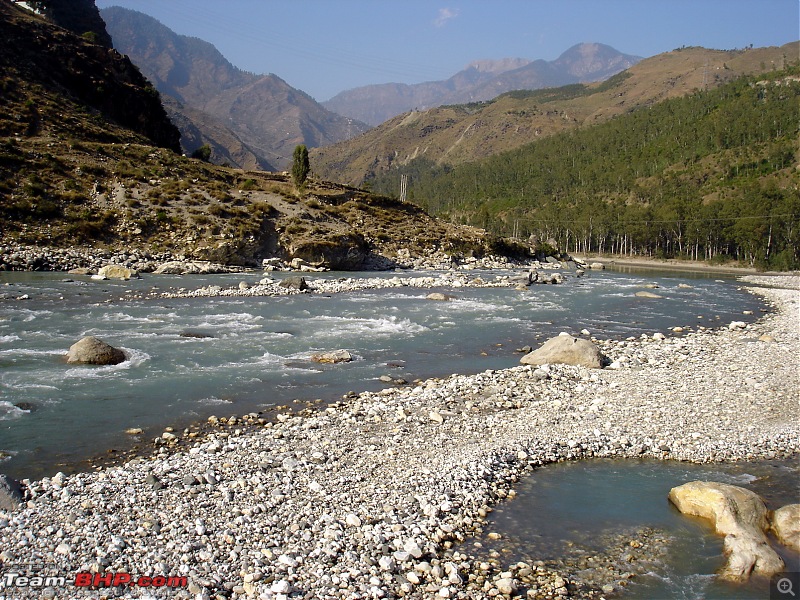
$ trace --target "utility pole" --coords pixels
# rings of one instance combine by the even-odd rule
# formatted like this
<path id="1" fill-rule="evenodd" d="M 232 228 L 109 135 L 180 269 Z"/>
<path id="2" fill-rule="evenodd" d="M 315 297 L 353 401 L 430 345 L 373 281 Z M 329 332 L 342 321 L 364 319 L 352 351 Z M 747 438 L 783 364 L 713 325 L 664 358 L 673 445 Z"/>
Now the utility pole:
<path id="1" fill-rule="evenodd" d="M 400 201 L 406 202 L 407 197 L 408 174 L 402 174 L 400 184 Z"/>

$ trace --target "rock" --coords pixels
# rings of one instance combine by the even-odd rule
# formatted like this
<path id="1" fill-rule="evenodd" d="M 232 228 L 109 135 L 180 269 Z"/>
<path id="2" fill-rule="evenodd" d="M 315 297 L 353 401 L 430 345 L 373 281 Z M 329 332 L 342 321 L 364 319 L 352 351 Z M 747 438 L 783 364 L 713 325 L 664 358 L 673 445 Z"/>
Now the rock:
<path id="1" fill-rule="evenodd" d="M 331 352 L 319 353 L 310 356 L 313 362 L 335 364 L 345 362 L 352 362 L 352 355 L 346 350 L 336 350 Z"/>
<path id="2" fill-rule="evenodd" d="M 144 432 L 142 428 L 135 427 L 133 428 L 129 428 L 125 430 L 125 433 L 129 435 L 140 435 Z"/>
<path id="3" fill-rule="evenodd" d="M 495 586 L 500 593 L 505 595 L 510 596 L 517 590 L 517 585 L 515 580 L 511 578 L 501 578 L 495 582 Z"/>
<path id="4" fill-rule="evenodd" d="M 430 420 L 435 422 L 439 424 L 441 424 L 444 422 L 444 418 L 439 412 L 435 411 L 430 411 L 429 416 Z"/>
<path id="5" fill-rule="evenodd" d="M 728 326 L 729 330 L 732 330 L 743 329 L 746 327 L 746 323 L 741 321 L 733 321 Z"/>
<path id="6" fill-rule="evenodd" d="M 438 292 L 432 292 L 425 297 L 429 300 L 440 301 L 448 301 L 451 297 L 445 294 Z"/>
<path id="7" fill-rule="evenodd" d="M 521 358 L 520 363 L 528 365 L 538 365 L 559 363 L 592 368 L 603 368 L 604 357 L 595 344 L 588 340 L 576 338 L 569 335 L 560 335 L 546 341 L 542 346 Z"/>
<path id="8" fill-rule="evenodd" d="M 800 504 L 791 504 L 774 511 L 771 520 L 771 529 L 775 534 L 779 542 L 797 552 L 800 552 Z"/>
<path id="9" fill-rule="evenodd" d="M 222 265 L 216 264 L 206 261 L 168 261 L 163 263 L 153 271 L 156 274 L 212 274 L 230 272 L 231 269 Z"/>
<path id="10" fill-rule="evenodd" d="M 92 336 L 86 336 L 71 346 L 66 356 L 67 364 L 73 364 L 115 365 L 127 360 L 124 352 Z"/>
<path id="11" fill-rule="evenodd" d="M 11 511 L 15 510 L 23 505 L 24 501 L 24 497 L 19 483 L 14 479 L 3 474 L 0 474 L 0 510 Z"/>
<path id="12" fill-rule="evenodd" d="M 720 578 L 732 581 L 746 581 L 752 572 L 768 578 L 784 569 L 784 562 L 769 545 L 764 532 L 768 526 L 768 512 L 761 498 L 752 491 L 740 487 L 714 482 L 693 481 L 671 489 L 668 498 L 682 513 L 707 518 L 713 521 L 716 532 L 725 535 L 724 552 L 729 559 L 719 574 Z"/>
<path id="13" fill-rule="evenodd" d="M 111 264 L 103 266 L 99 269 L 98 274 L 99 275 L 109 279 L 117 279 L 128 280 L 133 277 L 138 277 L 138 272 L 122 265 Z"/>
<path id="14" fill-rule="evenodd" d="M 635 293 L 635 297 L 645 298 L 656 299 L 660 299 L 664 297 L 662 296 L 651 292 L 645 291 L 639 291 Z"/>
<path id="15" fill-rule="evenodd" d="M 179 334 L 179 337 L 186 338 L 201 339 L 205 339 L 214 338 L 214 335 L 201 332 L 184 331 Z"/>
<path id="16" fill-rule="evenodd" d="M 90 268 L 80 267 L 81 268 L 76 268 L 68 270 L 68 274 L 75 275 L 82 275 L 86 276 L 93 275 L 94 271 Z"/>
<path id="17" fill-rule="evenodd" d="M 598 262 L 594 262 L 589 265 L 589 268 L 593 270 L 601 270 L 605 269 L 605 267 L 603 263 Z"/>
<path id="18" fill-rule="evenodd" d="M 309 289 L 306 281 L 304 277 L 298 276 L 290 276 L 282 280 L 279 284 L 280 287 L 302 291 Z"/>
<path id="19" fill-rule="evenodd" d="M 776 338 L 770 335 L 766 334 L 759 336 L 758 340 L 762 342 L 768 343 L 772 343 L 776 342 Z"/>

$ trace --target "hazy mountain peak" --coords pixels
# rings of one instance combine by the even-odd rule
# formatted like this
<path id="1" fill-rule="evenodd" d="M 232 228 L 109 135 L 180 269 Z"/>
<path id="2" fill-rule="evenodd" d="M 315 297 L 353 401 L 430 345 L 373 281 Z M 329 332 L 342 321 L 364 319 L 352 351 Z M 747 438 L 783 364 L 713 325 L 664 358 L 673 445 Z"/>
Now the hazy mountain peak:
<path id="1" fill-rule="evenodd" d="M 497 74 L 523 67 L 532 61 L 524 58 L 505 58 L 497 60 L 488 59 L 472 61 L 465 67 L 466 69 L 473 68 L 482 73 L 488 73 Z"/>
<path id="2" fill-rule="evenodd" d="M 573 46 L 567 50 L 552 64 L 583 82 L 602 80 L 639 62 L 642 58 L 638 56 L 623 54 L 610 46 L 599 43 L 581 43 Z"/>
<path id="3" fill-rule="evenodd" d="M 445 81 L 435 81 L 409 85 L 385 84 L 366 86 L 344 91 L 322 104 L 329 110 L 374 125 L 379 125 L 394 116 L 415 109 L 490 100 L 502 93 L 514 90 L 531 90 L 577 83 L 603 80 L 636 64 L 641 58 L 623 54 L 605 44 L 587 43 L 573 46 L 554 61 L 532 60 L 522 58 L 484 59 L 471 62 L 466 68 Z"/>

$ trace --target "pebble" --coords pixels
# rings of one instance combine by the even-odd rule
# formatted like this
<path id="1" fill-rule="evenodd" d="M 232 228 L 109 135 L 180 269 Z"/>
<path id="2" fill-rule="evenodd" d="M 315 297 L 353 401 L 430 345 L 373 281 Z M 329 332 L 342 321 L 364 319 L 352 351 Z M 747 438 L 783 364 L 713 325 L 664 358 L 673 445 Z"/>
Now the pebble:
<path id="1" fill-rule="evenodd" d="M 608 457 L 666 457 L 698 462 L 795 457 L 800 449 L 800 426 L 796 419 L 800 333 L 797 328 L 798 291 L 763 287 L 754 290 L 777 308 L 742 331 L 725 326 L 670 337 L 596 342 L 618 369 L 592 370 L 563 365 L 523 366 L 433 379 L 410 386 L 353 394 L 317 410 L 292 415 L 255 430 L 238 428 L 249 416 L 209 419 L 210 433 L 172 448 L 163 436 L 151 455 L 96 471 L 23 482 L 30 501 L 14 512 L 0 512 L 0 548 L 5 570 L 35 554 L 59 572 L 72 573 L 81 568 L 111 571 L 123 569 L 187 576 L 192 583 L 173 597 L 230 598 L 409 598 L 418 600 L 442 597 L 473 599 L 522 593 L 534 598 L 570 595 L 579 582 L 536 562 L 522 567 L 469 542 L 484 528 L 492 507 L 513 495 L 515 482 L 535 468 L 556 461 Z M 147 589 L 128 588 L 123 597 L 151 598 Z M 42 590 L 18 589 L 19 598 L 43 598 Z M 778 341 L 764 345 L 756 339 L 768 334 Z M 644 550 L 625 545 L 628 553 Z M 781 283 L 800 282 L 788 276 Z"/>

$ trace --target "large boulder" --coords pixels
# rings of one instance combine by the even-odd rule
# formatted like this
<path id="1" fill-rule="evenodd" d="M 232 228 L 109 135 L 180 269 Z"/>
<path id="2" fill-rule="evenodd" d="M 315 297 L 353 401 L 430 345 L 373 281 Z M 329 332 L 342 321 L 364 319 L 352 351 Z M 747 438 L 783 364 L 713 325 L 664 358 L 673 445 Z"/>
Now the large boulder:
<path id="1" fill-rule="evenodd" d="M 560 335 L 546 341 L 541 347 L 522 357 L 520 363 L 528 365 L 554 364 L 558 363 L 591 368 L 602 368 L 605 358 L 595 344 L 588 340 L 576 338 L 569 335 Z"/>
<path id="2" fill-rule="evenodd" d="M 279 284 L 280 287 L 302 291 L 309 289 L 309 287 L 304 277 L 300 276 L 290 276 L 282 280 Z"/>
<path id="3" fill-rule="evenodd" d="M 12 511 L 22 506 L 24 502 L 24 497 L 19 482 L 6 475 L 0 473 L 0 510 L 8 511 Z"/>
<path id="4" fill-rule="evenodd" d="M 329 352 L 318 353 L 311 356 L 312 361 L 320 363 L 328 363 L 333 364 L 352 361 L 352 355 L 346 350 L 337 350 Z"/>
<path id="5" fill-rule="evenodd" d="M 176 274 L 180 275 L 187 274 L 209 274 L 226 273 L 231 270 L 225 266 L 206 261 L 167 261 L 154 270 L 154 274 Z"/>
<path id="6" fill-rule="evenodd" d="M 779 542 L 797 552 L 800 552 L 800 504 L 790 504 L 774 511 L 771 520 L 771 529 L 775 534 Z"/>
<path id="7" fill-rule="evenodd" d="M 122 265 L 112 264 L 101 267 L 97 274 L 109 279 L 117 279 L 128 280 L 134 277 L 138 277 L 138 272 Z"/>
<path id="8" fill-rule="evenodd" d="M 103 341 L 91 336 L 86 336 L 71 346 L 66 356 L 67 363 L 74 364 L 115 365 L 120 363 L 126 360 L 126 356 L 122 350 L 115 348 Z"/>
<path id="9" fill-rule="evenodd" d="M 727 557 L 727 562 L 719 573 L 720 578 L 732 581 L 745 581 L 754 573 L 768 578 L 784 569 L 784 562 L 769 545 L 765 533 L 768 526 L 768 512 L 761 498 L 752 491 L 740 487 L 714 482 L 693 481 L 671 489 L 668 497 L 681 513 L 710 519 L 714 525 L 716 532 L 724 535 L 724 552 Z"/>

